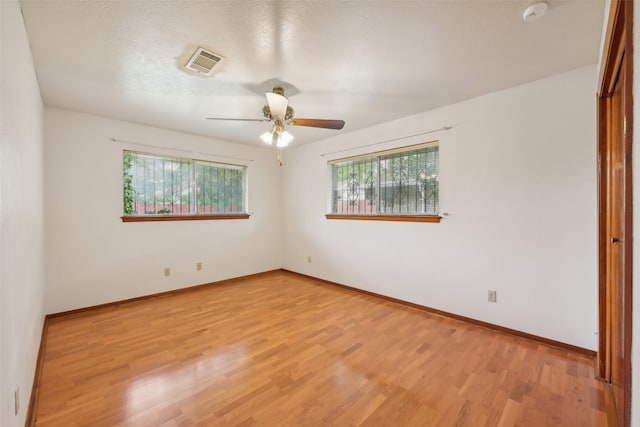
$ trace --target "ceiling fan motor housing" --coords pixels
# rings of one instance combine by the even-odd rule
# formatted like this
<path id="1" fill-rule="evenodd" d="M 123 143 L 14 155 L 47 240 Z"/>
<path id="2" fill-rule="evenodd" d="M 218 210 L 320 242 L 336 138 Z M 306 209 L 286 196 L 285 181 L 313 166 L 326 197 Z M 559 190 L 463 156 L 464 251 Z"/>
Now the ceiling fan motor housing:
<path id="1" fill-rule="evenodd" d="M 294 112 L 293 108 L 287 105 L 286 112 L 284 119 L 285 121 L 289 120 L 293 118 Z M 270 109 L 268 105 L 263 106 L 263 113 L 264 117 L 268 120 L 273 120 Z"/>
<path id="2" fill-rule="evenodd" d="M 262 110 L 264 117 L 268 120 L 272 120 L 272 117 L 269 106 L 267 105 L 265 105 Z"/>

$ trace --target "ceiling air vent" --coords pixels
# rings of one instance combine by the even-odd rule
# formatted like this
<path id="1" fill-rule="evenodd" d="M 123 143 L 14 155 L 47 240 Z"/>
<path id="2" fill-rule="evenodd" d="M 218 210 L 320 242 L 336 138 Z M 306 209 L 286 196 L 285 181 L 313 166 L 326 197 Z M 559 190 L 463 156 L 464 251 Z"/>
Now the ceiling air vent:
<path id="1" fill-rule="evenodd" d="M 197 73 L 208 76 L 212 74 L 213 70 L 217 64 L 221 62 L 224 58 L 210 51 L 208 51 L 200 47 L 189 60 L 185 66 L 186 69 L 197 72 Z"/>

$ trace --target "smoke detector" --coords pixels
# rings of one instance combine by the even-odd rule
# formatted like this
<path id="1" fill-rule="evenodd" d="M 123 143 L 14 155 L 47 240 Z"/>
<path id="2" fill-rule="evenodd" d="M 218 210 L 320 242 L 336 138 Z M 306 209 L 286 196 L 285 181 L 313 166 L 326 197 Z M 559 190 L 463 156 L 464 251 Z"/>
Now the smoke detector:
<path id="1" fill-rule="evenodd" d="M 186 64 L 184 68 L 198 73 L 204 76 L 211 76 L 215 67 L 225 58 L 201 47 L 199 47 Z"/>
<path id="2" fill-rule="evenodd" d="M 530 22 L 535 21 L 543 17 L 546 13 L 548 8 L 548 4 L 544 1 L 540 1 L 530 5 L 524 10 L 522 18 L 524 22 Z"/>

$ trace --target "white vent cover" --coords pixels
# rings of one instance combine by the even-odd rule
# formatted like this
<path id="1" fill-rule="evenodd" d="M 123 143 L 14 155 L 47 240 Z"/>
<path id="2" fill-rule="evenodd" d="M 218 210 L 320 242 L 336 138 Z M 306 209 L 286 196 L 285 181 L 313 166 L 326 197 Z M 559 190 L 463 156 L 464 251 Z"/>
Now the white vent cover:
<path id="1" fill-rule="evenodd" d="M 208 76 L 212 74 L 213 70 L 217 64 L 219 64 L 224 58 L 212 52 L 200 47 L 197 50 L 189 60 L 185 66 L 186 69 Z"/>

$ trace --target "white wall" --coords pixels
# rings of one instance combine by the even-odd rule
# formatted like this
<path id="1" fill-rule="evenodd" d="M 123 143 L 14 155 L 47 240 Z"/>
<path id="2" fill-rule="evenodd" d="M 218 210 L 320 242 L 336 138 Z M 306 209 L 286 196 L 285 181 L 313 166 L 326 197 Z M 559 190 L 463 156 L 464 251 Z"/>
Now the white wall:
<path id="1" fill-rule="evenodd" d="M 212 140 L 207 138 L 47 107 L 45 111 L 46 150 L 45 154 L 47 279 L 46 312 L 52 313 L 171 290 L 279 268 L 282 262 L 282 239 L 280 169 L 273 150 Z M 249 194 L 249 210 L 254 213 L 249 220 L 226 220 L 123 223 L 120 218 L 122 214 L 122 152 L 124 148 L 183 156 L 193 156 L 198 158 L 248 164 Z M 111 138 L 172 148 L 164 150 L 132 144 L 112 143 Z M 171 277 L 163 277 L 163 267 L 171 267 Z M 196 271 L 196 262 L 203 262 L 203 271 Z"/>
<path id="2" fill-rule="evenodd" d="M 609 17 L 609 13 L 611 6 L 611 0 L 605 0 L 604 2 L 602 30 L 601 31 L 601 38 L 599 52 L 598 56 L 599 60 L 597 66 L 596 83 L 596 87 L 599 91 L 600 77 L 601 69 L 603 65 L 600 60 L 603 56 L 605 46 Z"/>
<path id="3" fill-rule="evenodd" d="M 464 102 L 290 150 L 284 167 L 285 235 L 284 268 L 291 270 L 586 348 L 596 350 L 597 312 L 596 170 L 595 65 Z M 427 131 L 452 124 L 453 130 L 375 146 L 376 150 L 440 139 L 441 211 L 451 213 L 440 224 L 367 221 L 326 220 L 324 216 L 327 209 L 327 160 L 363 153 L 367 149 L 357 149 L 327 156 L 321 154 Z M 497 289 L 498 304 L 487 303 L 488 289 Z"/>
<path id="4" fill-rule="evenodd" d="M 17 1 L 0 1 L 1 30 L 0 41 L 0 295 L 0 380 L 1 385 L 0 404 L 0 425 L 4 427 L 23 426 L 29 401 L 44 317 L 43 301 L 44 295 L 44 230 L 42 153 L 43 147 L 42 120 L 42 102 L 19 6 Z M 16 387 L 20 387 L 20 409 L 18 415 L 14 415 L 13 391 Z"/>

